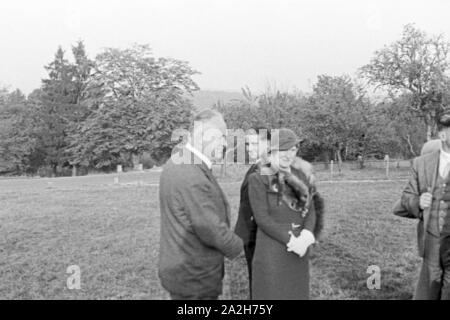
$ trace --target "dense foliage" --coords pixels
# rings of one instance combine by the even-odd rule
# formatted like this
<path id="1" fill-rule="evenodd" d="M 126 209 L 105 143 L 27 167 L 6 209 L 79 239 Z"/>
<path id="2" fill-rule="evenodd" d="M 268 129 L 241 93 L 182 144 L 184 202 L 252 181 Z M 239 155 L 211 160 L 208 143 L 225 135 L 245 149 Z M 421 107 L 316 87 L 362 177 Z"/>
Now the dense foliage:
<path id="1" fill-rule="evenodd" d="M 161 163 L 168 157 L 175 142 L 170 140 L 173 130 L 187 127 L 194 108 L 188 96 L 199 88 L 192 78 L 197 72 L 184 61 L 154 56 L 147 45 L 135 45 L 129 48 L 106 48 L 91 60 L 88 56 L 84 45 L 81 41 L 71 48 L 71 60 L 62 48 L 58 48 L 53 59 L 45 68 L 47 75 L 40 86 L 27 97 L 21 92 L 0 88 L 0 173 L 17 174 L 70 174 L 72 169 L 110 171 L 118 164 L 131 167 L 139 163 Z M 305 159 L 327 161 L 334 159 L 339 162 L 359 158 L 383 158 L 387 153 L 392 157 L 410 158 L 418 155 L 421 145 L 436 134 L 436 118 L 450 105 L 449 46 L 442 35 L 431 36 L 411 25 L 406 25 L 400 39 L 376 51 L 368 64 L 360 68 L 359 78 L 353 79 L 348 76 L 319 75 L 311 92 L 282 92 L 272 89 L 256 95 L 248 88 L 242 89 L 242 95 L 225 103 L 219 101 L 211 106 L 222 112 L 230 129 L 247 129 L 257 126 L 264 126 L 270 129 L 289 127 L 304 139 L 301 151 Z M 382 96 L 374 96 L 372 89 L 384 89 Z"/>
<path id="2" fill-rule="evenodd" d="M 162 161 L 169 156 L 172 147 L 171 134 L 176 128 L 187 128 L 193 108 L 192 103 L 185 97 L 199 88 L 191 78 L 196 72 L 185 62 L 179 60 L 153 57 L 150 48 L 145 45 L 136 45 L 128 49 L 106 48 L 92 61 L 87 56 L 83 42 L 79 42 L 76 46 L 72 47 L 73 63 L 66 59 L 63 49 L 59 47 L 53 60 L 45 68 L 49 76 L 42 81 L 41 87 L 32 92 L 27 99 L 20 91 L 10 92 L 3 88 L 0 93 L 0 172 L 17 174 L 36 173 L 40 167 L 46 169 L 48 174 L 56 175 L 70 172 L 72 167 L 109 171 L 119 163 L 125 166 L 133 166 L 142 161 L 144 154 L 154 162 Z"/>

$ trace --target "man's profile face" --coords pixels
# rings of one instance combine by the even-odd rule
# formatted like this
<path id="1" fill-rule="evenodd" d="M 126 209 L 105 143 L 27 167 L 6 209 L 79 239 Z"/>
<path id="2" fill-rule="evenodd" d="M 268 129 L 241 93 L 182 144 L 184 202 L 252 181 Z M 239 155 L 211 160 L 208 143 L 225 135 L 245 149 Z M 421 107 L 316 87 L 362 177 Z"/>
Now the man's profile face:
<path id="1" fill-rule="evenodd" d="M 259 158 L 259 142 L 258 135 L 254 134 L 256 135 L 249 135 L 248 138 L 248 150 L 249 158 L 255 160 Z"/>
<path id="2" fill-rule="evenodd" d="M 269 142 L 265 134 L 252 134 L 247 136 L 248 150 L 249 158 L 254 160 L 267 157 L 267 155 L 270 145 L 269 147 Z"/>
<path id="3" fill-rule="evenodd" d="M 227 128 L 226 124 L 223 119 L 223 118 L 218 116 L 210 120 L 203 125 L 202 139 L 203 141 L 203 151 L 205 151 L 205 155 L 212 158 L 214 150 L 220 152 L 226 144 L 226 134 Z"/>

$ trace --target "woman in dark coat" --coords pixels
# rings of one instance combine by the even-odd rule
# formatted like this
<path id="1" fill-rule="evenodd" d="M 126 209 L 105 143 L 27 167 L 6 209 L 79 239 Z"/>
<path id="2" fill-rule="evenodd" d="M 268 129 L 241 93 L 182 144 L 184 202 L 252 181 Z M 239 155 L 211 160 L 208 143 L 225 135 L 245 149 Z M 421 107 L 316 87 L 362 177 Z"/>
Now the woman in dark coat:
<path id="1" fill-rule="evenodd" d="M 257 300 L 264 299 L 293 300 L 309 299 L 309 258 L 308 247 L 315 242 L 315 234 L 317 235 L 319 225 L 314 204 L 314 189 L 307 175 L 301 167 L 296 166 L 296 156 L 299 139 L 291 130 L 281 128 L 278 132 L 278 146 L 271 151 L 269 166 L 261 167 L 260 171 L 252 174 L 249 178 L 249 194 L 250 202 L 258 228 L 255 252 L 253 263 L 252 287 L 253 299 Z"/>

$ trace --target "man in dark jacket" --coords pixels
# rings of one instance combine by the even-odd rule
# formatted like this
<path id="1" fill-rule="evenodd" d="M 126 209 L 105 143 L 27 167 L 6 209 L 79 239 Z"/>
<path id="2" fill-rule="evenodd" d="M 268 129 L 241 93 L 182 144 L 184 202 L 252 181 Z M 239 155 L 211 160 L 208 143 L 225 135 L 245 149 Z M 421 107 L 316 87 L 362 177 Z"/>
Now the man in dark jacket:
<path id="1" fill-rule="evenodd" d="M 212 150 L 218 150 L 224 143 L 223 136 L 226 130 L 226 126 L 221 115 L 215 111 L 206 110 L 196 116 L 190 130 L 191 134 L 188 143 L 175 149 L 170 160 L 166 164 L 161 175 L 159 193 L 161 217 L 161 227 L 159 265 L 159 275 L 162 285 L 170 294 L 172 299 L 217 299 L 222 293 L 222 281 L 224 274 L 224 256 L 230 259 L 236 258 L 242 252 L 242 241 L 230 228 L 230 208 L 227 199 L 212 173 Z"/>
<path id="2" fill-rule="evenodd" d="M 245 256 L 247 263 L 249 277 L 250 299 L 252 295 L 251 289 L 252 269 L 252 262 L 255 248 L 257 227 L 253 215 L 249 200 L 248 191 L 248 177 L 253 173 L 257 171 L 260 164 L 266 161 L 268 148 L 270 143 L 271 133 L 266 128 L 260 127 L 255 130 L 255 134 L 251 134 L 246 137 L 247 141 L 249 160 L 256 160 L 256 163 L 253 163 L 247 172 L 241 185 L 240 192 L 240 202 L 237 222 L 235 228 L 236 234 L 243 240 Z"/>

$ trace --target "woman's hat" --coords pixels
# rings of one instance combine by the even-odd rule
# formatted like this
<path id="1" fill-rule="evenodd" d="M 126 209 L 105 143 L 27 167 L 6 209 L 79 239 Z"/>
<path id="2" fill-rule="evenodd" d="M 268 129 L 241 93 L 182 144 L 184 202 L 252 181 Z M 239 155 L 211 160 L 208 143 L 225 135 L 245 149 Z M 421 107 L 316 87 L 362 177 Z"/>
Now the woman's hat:
<path id="1" fill-rule="evenodd" d="M 285 128 L 280 128 L 282 129 L 272 130 L 271 143 L 271 148 L 269 149 L 274 150 L 285 151 L 290 149 L 298 144 L 302 141 L 292 130 Z"/>

